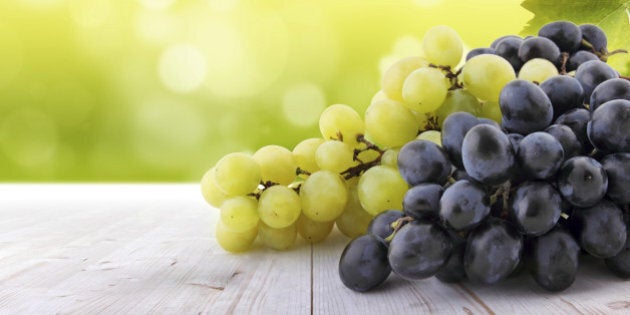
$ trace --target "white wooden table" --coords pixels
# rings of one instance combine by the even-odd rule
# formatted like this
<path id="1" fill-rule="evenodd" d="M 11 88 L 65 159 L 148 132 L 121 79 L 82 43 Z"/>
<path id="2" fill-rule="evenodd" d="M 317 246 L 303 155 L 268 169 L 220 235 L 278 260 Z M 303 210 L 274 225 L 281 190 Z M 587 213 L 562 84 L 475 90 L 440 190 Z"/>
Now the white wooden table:
<path id="1" fill-rule="evenodd" d="M 28 313 L 37 314 L 67 313 L 150 314 L 233 314 L 350 314 L 432 313 L 501 314 L 527 313 L 536 314 L 561 313 L 572 314 L 613 313 L 630 314 L 630 281 L 623 281 L 609 274 L 601 262 L 590 260 L 581 265 L 579 277 L 571 288 L 559 294 L 548 293 L 539 288 L 528 275 L 521 275 L 494 286 L 458 285 L 443 284 L 434 279 L 410 282 L 393 275 L 378 289 L 368 293 L 355 293 L 345 288 L 337 276 L 338 259 L 348 239 L 335 230 L 324 243 L 311 246 L 300 240 L 294 250 L 279 252 L 259 247 L 247 254 L 235 255 L 224 252 L 214 240 L 213 230 L 219 215 L 201 199 L 197 184 L 124 185 L 82 184 L 0 184 L 0 314 Z"/>

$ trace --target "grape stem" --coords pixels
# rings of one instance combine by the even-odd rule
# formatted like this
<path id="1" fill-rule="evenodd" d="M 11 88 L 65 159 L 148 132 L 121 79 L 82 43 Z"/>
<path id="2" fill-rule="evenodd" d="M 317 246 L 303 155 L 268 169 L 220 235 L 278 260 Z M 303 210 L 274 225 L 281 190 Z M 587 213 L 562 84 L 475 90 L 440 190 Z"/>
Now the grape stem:
<path id="1" fill-rule="evenodd" d="M 387 237 L 385 239 L 386 242 L 390 242 L 398 231 L 407 223 L 415 220 L 413 217 L 409 216 L 405 216 L 401 218 L 400 218 L 393 222 L 389 225 L 393 228 L 393 232 Z"/>
<path id="2" fill-rule="evenodd" d="M 297 167 L 296 170 L 296 174 L 297 176 L 301 175 L 305 175 L 310 176 L 311 174 L 311 172 L 305 170 L 300 168 L 301 167 Z"/>
<path id="3" fill-rule="evenodd" d="M 511 181 L 507 181 L 496 188 L 496 189 L 490 196 L 490 206 L 494 205 L 498 200 L 500 196 L 502 199 L 502 211 L 500 215 L 502 219 L 506 219 L 508 214 L 507 213 L 509 205 L 509 200 L 511 189 L 511 185 L 512 187 Z"/>
<path id="4" fill-rule="evenodd" d="M 457 79 L 462 70 L 461 68 L 455 72 L 453 72 L 450 66 L 444 66 L 432 64 L 429 64 L 429 68 L 430 67 L 436 68 L 441 70 L 445 73 L 445 77 L 448 79 L 451 84 L 451 86 L 448 90 L 453 90 L 461 88 L 463 88 L 463 84 L 459 83 Z"/>
<path id="5" fill-rule="evenodd" d="M 353 160 L 358 161 L 359 165 L 351 167 L 344 171 L 340 173 L 346 180 L 355 177 L 360 176 L 363 172 L 376 165 L 380 164 L 381 159 L 385 151 L 366 139 L 364 135 L 360 134 L 356 138 L 357 142 L 365 144 L 365 148 L 359 149 L 355 149 L 353 155 Z M 372 150 L 378 152 L 379 154 L 375 159 L 369 162 L 365 162 L 359 159 L 358 156 L 361 152 L 367 151 Z"/>
<path id="6" fill-rule="evenodd" d="M 562 52 L 562 61 L 561 65 L 560 72 L 561 75 L 565 75 L 567 74 L 566 67 L 567 63 L 569 59 L 569 54 L 566 52 Z"/>

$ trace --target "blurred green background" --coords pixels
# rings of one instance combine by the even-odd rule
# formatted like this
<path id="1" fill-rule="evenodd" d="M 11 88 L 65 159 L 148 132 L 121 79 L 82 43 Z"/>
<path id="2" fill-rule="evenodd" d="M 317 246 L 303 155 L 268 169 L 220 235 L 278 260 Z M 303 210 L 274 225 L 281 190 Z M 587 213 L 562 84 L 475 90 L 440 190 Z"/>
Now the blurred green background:
<path id="1" fill-rule="evenodd" d="M 223 155 L 232 151 L 253 151 L 264 145 L 274 143 L 291 148 L 302 139 L 318 135 L 317 120 L 325 106 L 335 103 L 349 104 L 362 113 L 379 87 L 380 71 L 397 58 L 417 54 L 423 34 L 431 25 L 448 24 L 459 32 L 468 47 L 488 46 L 493 39 L 502 35 L 519 33 L 532 15 L 515 1 L 379 0 L 268 0 L 1 0 L 0 5 L 0 181 L 196 181 Z"/>

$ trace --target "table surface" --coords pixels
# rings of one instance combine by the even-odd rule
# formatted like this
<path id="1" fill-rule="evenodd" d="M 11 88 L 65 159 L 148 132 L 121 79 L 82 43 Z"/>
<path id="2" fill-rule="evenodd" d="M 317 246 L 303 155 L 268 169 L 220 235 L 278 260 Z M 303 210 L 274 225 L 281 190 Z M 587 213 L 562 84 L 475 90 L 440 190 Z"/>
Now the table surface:
<path id="1" fill-rule="evenodd" d="M 200 313 L 223 314 L 307 314 L 392 313 L 541 314 L 551 313 L 586 314 L 630 313 L 630 283 L 611 276 L 600 261 L 586 259 L 573 286 L 562 293 L 549 293 L 539 288 L 528 275 L 522 274 L 497 285 L 443 284 L 434 278 L 416 281 L 406 281 L 392 274 L 382 286 L 368 293 L 357 293 L 345 288 L 338 277 L 337 266 L 340 254 L 349 239 L 335 230 L 322 244 L 310 245 L 300 239 L 292 250 L 280 252 L 257 246 L 249 253 L 236 255 L 223 252 L 214 239 L 214 226 L 218 219 L 218 211 L 204 203 L 196 184 L 2 184 L 0 188 L 0 313 L 30 313 L 39 314 L 62 313 L 195 314 Z"/>

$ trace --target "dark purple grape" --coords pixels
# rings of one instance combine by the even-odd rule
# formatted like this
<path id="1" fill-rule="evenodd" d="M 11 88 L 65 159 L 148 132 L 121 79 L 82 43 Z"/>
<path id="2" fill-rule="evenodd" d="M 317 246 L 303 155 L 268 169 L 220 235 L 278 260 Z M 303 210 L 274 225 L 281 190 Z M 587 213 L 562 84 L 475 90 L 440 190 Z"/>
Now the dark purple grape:
<path id="1" fill-rule="evenodd" d="M 599 53 L 607 53 L 607 38 L 604 31 L 596 25 L 590 24 L 581 24 L 579 27 L 582 33 L 583 39 L 589 43 L 591 47 L 590 48 L 584 45 L 583 44 L 583 49 L 590 51 L 594 50 Z"/>
<path id="2" fill-rule="evenodd" d="M 551 102 L 553 109 L 553 119 L 574 108 L 579 108 L 583 106 L 584 92 L 580 83 L 573 77 L 562 75 L 556 75 L 544 81 L 540 84 L 540 88 L 545 92 Z"/>
<path id="3" fill-rule="evenodd" d="M 485 54 L 494 54 L 496 55 L 495 49 L 493 48 L 475 48 L 468 52 L 468 53 L 465 60 L 467 61 L 472 58 L 478 55 Z"/>
<path id="4" fill-rule="evenodd" d="M 520 36 L 516 35 L 504 35 L 506 36 L 502 36 L 496 39 L 491 43 L 490 47 L 496 49 L 498 45 L 502 40 L 507 39 L 520 39 L 522 40 Z"/>
<path id="5" fill-rule="evenodd" d="M 466 239 L 452 231 L 448 231 L 449 236 L 453 245 L 450 257 L 447 262 L 438 272 L 435 276 L 439 280 L 446 283 L 456 283 L 466 280 L 466 275 L 463 263 L 466 245 Z"/>
<path id="6" fill-rule="evenodd" d="M 436 274 L 446 263 L 451 253 L 452 247 L 452 243 L 446 231 L 440 226 L 426 222 L 417 221 L 413 221 L 397 231 L 389 245 L 388 258 L 389 263 L 393 271 L 400 276 L 407 279 L 422 279 L 430 277 Z"/>
<path id="7" fill-rule="evenodd" d="M 602 61 L 596 60 L 587 61 L 578 67 L 576 72 L 575 77 L 580 83 L 584 91 L 584 103 L 589 103 L 591 95 L 596 86 L 607 80 L 617 78 L 619 77 L 618 73 L 611 67 Z"/>
<path id="8" fill-rule="evenodd" d="M 557 185 L 560 192 L 564 198 L 571 204 L 578 207 L 589 207 L 594 205 L 604 197 L 608 188 L 608 178 L 606 172 L 600 163 L 596 160 L 592 158 L 584 156 L 577 156 L 566 161 L 562 166 L 557 176 Z"/>
<path id="9" fill-rule="evenodd" d="M 626 205 L 630 204 L 630 153 L 616 153 L 607 155 L 600 160 L 603 168 L 606 172 L 608 180 L 608 187 L 606 195 L 609 198 L 614 202 L 621 205 Z"/>
<path id="10" fill-rule="evenodd" d="M 414 140 L 404 145 L 399 151 L 397 163 L 401 175 L 409 185 L 414 186 L 423 183 L 436 183 L 441 184 L 445 183 L 451 171 L 452 166 L 445 151 L 439 145 L 427 140 Z"/>
<path id="11" fill-rule="evenodd" d="M 518 51 L 518 55 L 520 59 L 524 62 L 528 61 L 535 58 L 542 58 L 547 60 L 551 62 L 556 65 L 560 64 L 561 51 L 555 43 L 549 39 L 544 37 L 532 37 L 524 40 L 521 44 Z"/>
<path id="12" fill-rule="evenodd" d="M 339 263 L 339 275 L 344 285 L 354 291 L 363 292 L 371 290 L 385 281 L 391 272 L 387 257 L 388 247 L 381 238 L 367 234 L 354 239 L 347 245 L 341 255 Z"/>
<path id="13" fill-rule="evenodd" d="M 621 252 L 614 256 L 605 260 L 605 263 L 609 270 L 619 277 L 625 279 L 630 279 L 630 232 L 629 230 L 626 239 L 626 243 Z"/>
<path id="14" fill-rule="evenodd" d="M 582 108 L 578 108 L 576 109 L 570 110 L 558 117 L 555 121 L 556 124 L 560 124 L 565 125 L 572 129 L 582 146 L 582 153 L 587 154 L 591 152 L 593 148 L 587 135 L 587 125 L 590 120 L 591 116 L 590 112 L 586 109 Z"/>
<path id="15" fill-rule="evenodd" d="M 454 179 L 457 181 L 462 180 L 473 180 L 466 172 L 464 169 L 458 168 L 454 170 L 451 176 Z"/>
<path id="16" fill-rule="evenodd" d="M 494 218 L 490 218 L 481 225 L 471 232 L 468 238 L 464 258 L 464 266 L 468 280 L 474 282 L 488 284 L 496 283 L 508 277 L 516 268 L 520 263 L 522 248 L 522 241 L 521 237 L 515 229 L 506 221 Z"/>
<path id="17" fill-rule="evenodd" d="M 394 230 L 391 224 L 404 216 L 404 212 L 397 210 L 388 210 L 380 213 L 373 218 L 368 226 L 367 230 L 367 234 L 374 235 L 384 240 L 392 234 Z"/>
<path id="18" fill-rule="evenodd" d="M 559 124 L 554 124 L 545 129 L 545 132 L 551 135 L 559 141 L 562 146 L 564 153 L 564 159 L 566 160 L 578 155 L 582 152 L 582 146 L 580 142 L 575 134 L 571 128 L 565 125 Z"/>
<path id="19" fill-rule="evenodd" d="M 582 33 L 579 27 L 574 23 L 567 21 L 554 21 L 546 24 L 542 26 L 538 33 L 538 36 L 546 37 L 555 43 L 558 48 L 562 51 L 572 53 L 578 50 L 580 47 L 582 39 Z"/>
<path id="20" fill-rule="evenodd" d="M 523 41 L 520 37 L 508 37 L 510 38 L 505 38 L 497 43 L 495 50 L 496 54 L 504 58 L 511 64 L 515 71 L 519 71 L 524 63 L 518 55 L 518 51 Z"/>
<path id="21" fill-rule="evenodd" d="M 612 153 L 619 152 L 630 152 L 630 101 L 626 100 L 612 100 L 600 105 L 593 113 L 590 121 L 587 126 L 587 134 L 589 139 L 593 146 L 599 150 Z"/>
<path id="22" fill-rule="evenodd" d="M 592 112 L 600 105 L 611 100 L 617 99 L 621 99 L 630 100 L 630 81 L 620 78 L 614 78 L 601 83 L 594 89 L 592 94 L 591 94 L 589 106 L 590 111 Z"/>
<path id="23" fill-rule="evenodd" d="M 500 94 L 499 102 L 502 114 L 502 125 L 509 132 L 513 132 L 526 135 L 532 132 L 543 130 L 550 125 L 553 117 L 553 108 L 550 99 L 540 87 L 528 81 L 518 79 L 510 82 L 504 86 Z"/>
<path id="24" fill-rule="evenodd" d="M 503 183 L 510 178 L 512 169 L 515 163 L 514 154 L 511 143 L 506 135 L 500 130 L 492 126 L 484 124 L 480 124 L 470 129 L 464 138 L 462 146 L 462 156 L 464 167 L 469 176 L 475 180 L 488 185 L 495 185 Z"/>
<path id="25" fill-rule="evenodd" d="M 571 217 L 572 230 L 577 234 L 577 238 L 582 249 L 591 255 L 598 258 L 610 258 L 616 256 L 623 248 L 626 242 L 627 230 L 622 211 L 613 203 L 607 199 L 603 199 L 592 207 L 584 208 L 575 208 Z"/>
<path id="26" fill-rule="evenodd" d="M 568 233 L 560 229 L 554 229 L 548 233 L 536 238 L 532 241 L 530 259 L 529 257 L 531 273 L 533 278 L 541 287 L 549 291 L 556 292 L 562 291 L 571 286 L 575 279 L 578 271 L 580 247 L 572 236 Z"/>
<path id="27" fill-rule="evenodd" d="M 441 185 L 430 183 L 424 183 L 410 188 L 406 193 L 403 200 L 403 210 L 405 214 L 418 220 L 427 219 L 431 219 L 439 217 L 439 201 L 444 190 Z"/>
<path id="28" fill-rule="evenodd" d="M 564 152 L 562 146 L 558 140 L 551 135 L 545 132 L 535 132 L 526 136 L 520 141 L 518 150 L 516 156 L 518 164 L 523 171 L 529 178 L 538 179 L 545 179 L 554 175 L 561 165 L 564 160 Z"/>
<path id="29" fill-rule="evenodd" d="M 542 181 L 529 181 L 520 185 L 510 198 L 510 214 L 517 226 L 520 232 L 524 234 L 536 236 L 544 234 L 553 228 L 559 220 L 561 212 L 561 197 L 557 190 L 549 183 Z"/>
<path id="30" fill-rule="evenodd" d="M 456 112 L 449 115 L 444 121 L 442 125 L 441 137 L 442 145 L 446 152 L 447 152 L 451 162 L 458 168 L 463 168 L 462 155 L 462 143 L 465 135 L 471 128 L 479 124 L 479 120 L 471 114 L 466 112 Z"/>
<path id="31" fill-rule="evenodd" d="M 440 207 L 439 211 L 440 215 L 449 226 L 456 230 L 463 230 L 471 228 L 479 224 L 482 220 L 486 218 L 490 212 L 489 198 L 483 188 L 477 183 L 466 180 L 461 180 L 456 182 L 447 188 L 442 195 L 439 203 Z"/>
<path id="32" fill-rule="evenodd" d="M 588 51 L 580 50 L 570 56 L 566 65 L 566 71 L 570 72 L 573 71 L 577 70 L 578 67 L 584 63 L 591 60 L 599 60 L 599 58 L 594 54 Z"/>

